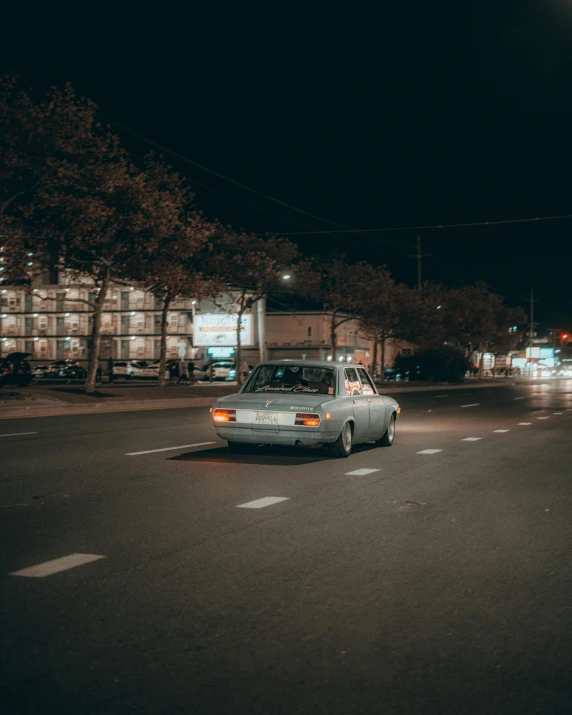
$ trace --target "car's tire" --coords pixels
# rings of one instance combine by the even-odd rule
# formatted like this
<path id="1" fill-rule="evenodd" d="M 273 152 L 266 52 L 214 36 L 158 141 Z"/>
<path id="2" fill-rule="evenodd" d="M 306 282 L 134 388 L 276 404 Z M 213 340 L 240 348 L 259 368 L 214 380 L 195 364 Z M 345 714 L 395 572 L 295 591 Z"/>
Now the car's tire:
<path id="1" fill-rule="evenodd" d="M 245 454 L 249 453 L 252 449 L 252 445 L 247 443 L 243 443 L 228 441 L 228 447 L 232 454 Z"/>
<path id="2" fill-rule="evenodd" d="M 389 447 L 393 444 L 395 437 L 396 420 L 395 415 L 392 414 L 389 421 L 388 427 L 384 435 L 378 440 L 376 442 L 377 445 L 383 447 Z"/>
<path id="3" fill-rule="evenodd" d="M 334 443 L 328 445 L 328 452 L 329 456 L 337 458 L 346 458 L 350 456 L 352 449 L 353 434 L 351 425 L 348 421 L 343 427 L 337 439 Z"/>
<path id="4" fill-rule="evenodd" d="M 130 380 L 132 376 L 131 374 L 126 374 L 126 376 L 125 376 L 127 380 Z"/>

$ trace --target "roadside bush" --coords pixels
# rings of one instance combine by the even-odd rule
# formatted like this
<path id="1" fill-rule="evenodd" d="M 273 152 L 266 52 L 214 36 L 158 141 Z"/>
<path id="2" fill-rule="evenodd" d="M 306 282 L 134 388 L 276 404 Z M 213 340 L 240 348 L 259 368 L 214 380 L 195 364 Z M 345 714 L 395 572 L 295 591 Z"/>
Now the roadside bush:
<path id="1" fill-rule="evenodd" d="M 409 374 L 410 380 L 420 380 L 442 382 L 460 382 L 464 379 L 466 371 L 470 369 L 470 364 L 463 351 L 452 346 L 443 346 L 443 347 L 418 351 L 412 355 L 405 356 L 399 355 L 395 361 L 395 370 L 403 375 Z"/>

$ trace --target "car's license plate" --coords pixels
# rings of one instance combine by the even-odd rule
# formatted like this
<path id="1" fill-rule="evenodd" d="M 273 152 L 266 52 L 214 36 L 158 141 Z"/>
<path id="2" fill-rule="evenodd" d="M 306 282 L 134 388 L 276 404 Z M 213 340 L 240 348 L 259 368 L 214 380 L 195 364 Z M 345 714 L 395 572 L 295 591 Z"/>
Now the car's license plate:
<path id="1" fill-rule="evenodd" d="M 265 424 L 278 425 L 279 417 L 279 413 L 275 412 L 256 412 L 254 420 L 254 423 L 259 424 Z"/>

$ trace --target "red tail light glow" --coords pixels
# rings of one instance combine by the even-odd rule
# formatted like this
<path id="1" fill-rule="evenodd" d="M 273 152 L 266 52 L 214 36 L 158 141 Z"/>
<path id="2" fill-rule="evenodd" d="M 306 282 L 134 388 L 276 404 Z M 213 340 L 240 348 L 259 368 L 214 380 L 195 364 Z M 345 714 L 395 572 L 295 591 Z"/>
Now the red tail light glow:
<path id="1" fill-rule="evenodd" d="M 236 410 L 219 409 L 215 409 L 213 413 L 213 417 L 214 421 L 219 423 L 226 422 L 236 422 Z"/>
<path id="2" fill-rule="evenodd" d="M 295 425 L 302 426 L 309 426 L 316 427 L 320 425 L 320 416 L 317 414 L 311 414 L 299 413 L 296 414 Z"/>

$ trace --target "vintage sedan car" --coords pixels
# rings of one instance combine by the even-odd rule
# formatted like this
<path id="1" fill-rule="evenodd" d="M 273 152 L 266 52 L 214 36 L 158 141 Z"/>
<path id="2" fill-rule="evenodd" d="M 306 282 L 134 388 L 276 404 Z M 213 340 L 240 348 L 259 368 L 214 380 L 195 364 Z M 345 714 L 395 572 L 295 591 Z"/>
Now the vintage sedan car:
<path id="1" fill-rule="evenodd" d="M 212 410 L 213 423 L 218 436 L 227 441 L 232 452 L 243 453 L 257 445 L 326 446 L 331 456 L 348 458 L 354 445 L 366 442 L 375 442 L 380 446 L 391 446 L 394 440 L 396 420 L 401 408 L 393 398 L 380 395 L 366 369 L 360 366 L 341 365 L 324 361 L 304 361 L 282 360 L 261 363 L 253 371 L 239 393 L 218 398 Z"/>

